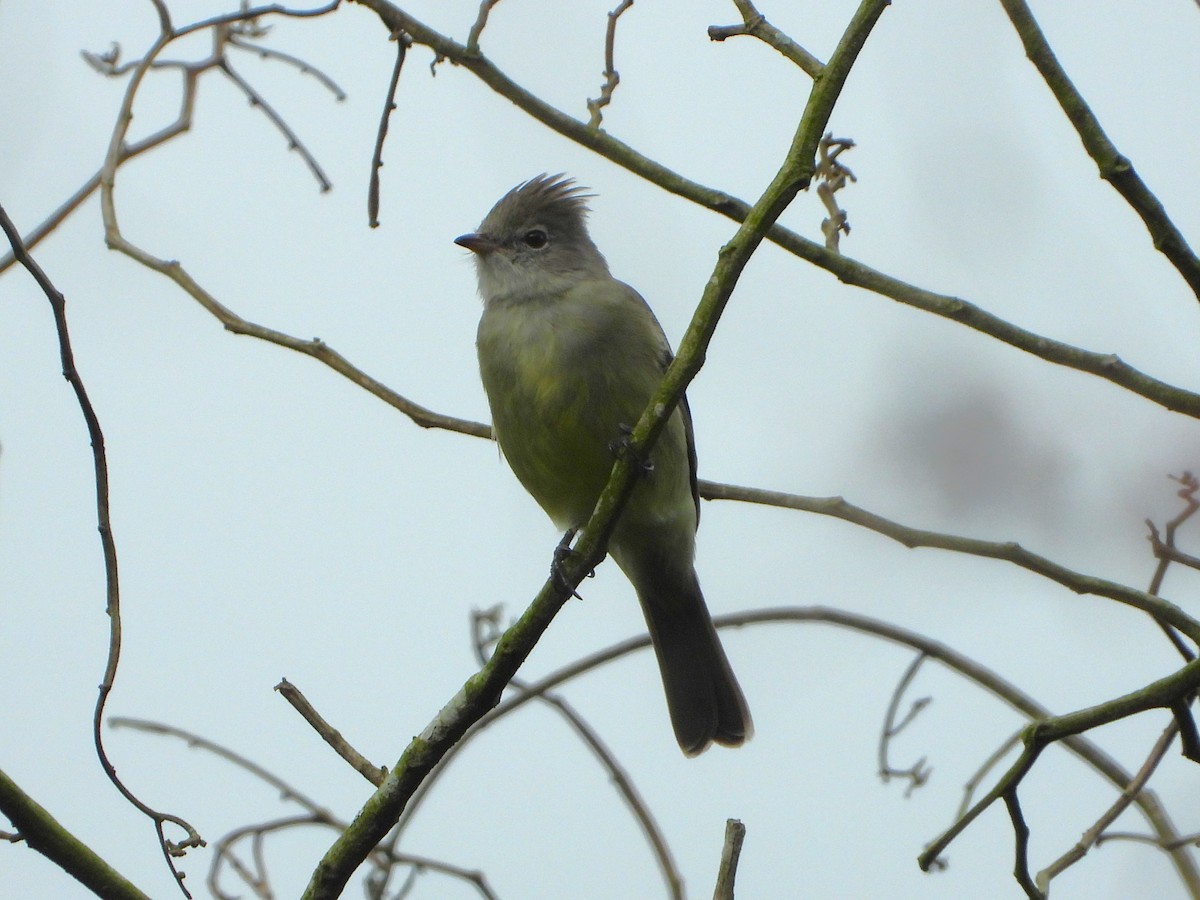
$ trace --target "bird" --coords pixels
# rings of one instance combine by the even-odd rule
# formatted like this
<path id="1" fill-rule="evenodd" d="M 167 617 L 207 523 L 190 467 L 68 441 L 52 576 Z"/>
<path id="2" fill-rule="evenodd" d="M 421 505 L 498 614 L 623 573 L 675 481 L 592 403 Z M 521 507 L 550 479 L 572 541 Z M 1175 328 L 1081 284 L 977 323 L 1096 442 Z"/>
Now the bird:
<path id="1" fill-rule="evenodd" d="M 615 461 L 673 358 L 669 342 L 648 304 L 636 290 L 615 278 L 587 231 L 588 201 L 595 196 L 563 174 L 540 175 L 515 186 L 494 205 L 477 229 L 454 240 L 472 253 L 483 307 L 476 342 L 480 371 L 499 448 L 516 477 L 564 534 L 563 548 L 589 519 Z M 700 511 L 692 420 L 685 396 L 677 405 L 640 469 L 634 488 L 615 526 L 606 549 L 635 588 L 655 651 L 675 738 L 686 756 L 696 756 L 713 744 L 741 746 L 754 733 L 750 711 L 714 626 L 694 568 L 695 540 Z"/>

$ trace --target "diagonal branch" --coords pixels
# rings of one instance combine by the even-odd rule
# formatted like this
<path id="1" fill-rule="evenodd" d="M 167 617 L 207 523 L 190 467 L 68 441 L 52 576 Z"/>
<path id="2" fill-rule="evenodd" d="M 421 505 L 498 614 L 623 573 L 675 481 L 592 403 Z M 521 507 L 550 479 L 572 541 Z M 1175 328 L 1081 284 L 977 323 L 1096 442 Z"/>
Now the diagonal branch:
<path id="1" fill-rule="evenodd" d="M 1161 203 L 1137 174 L 1131 161 L 1120 153 L 1104 131 L 1095 115 L 1062 67 L 1024 0 L 1000 0 L 1022 42 L 1027 56 L 1040 73 L 1080 138 L 1086 151 L 1098 167 L 1100 176 L 1118 192 L 1143 221 L 1152 239 L 1154 247 L 1166 257 L 1200 300 L 1200 261 L 1182 234 L 1170 219 Z"/>
<path id="2" fill-rule="evenodd" d="M 1084 857 L 1092 846 L 1097 846 L 1104 832 L 1134 801 L 1164 757 L 1178 731 L 1177 723 L 1172 721 L 1159 737 L 1142 767 L 1109 808 L 1082 836 L 1076 844 L 1051 864 L 1038 873 L 1036 880 L 1037 887 L 1043 892 L 1048 892 L 1051 880 Z"/>
<path id="3" fill-rule="evenodd" d="M 744 19 L 741 25 L 721 26 L 709 26 L 708 35 L 713 42 L 722 42 L 731 37 L 746 35 L 752 36 L 773 48 L 800 68 L 813 79 L 819 78 L 825 65 L 786 34 L 766 20 L 750 0 L 732 0 Z"/>
<path id="4" fill-rule="evenodd" d="M 0 810 L 18 830 L 20 838 L 31 848 L 44 856 L 98 896 L 115 900 L 150 900 L 147 896 L 65 828 L 4 773 L 0 770 Z"/>

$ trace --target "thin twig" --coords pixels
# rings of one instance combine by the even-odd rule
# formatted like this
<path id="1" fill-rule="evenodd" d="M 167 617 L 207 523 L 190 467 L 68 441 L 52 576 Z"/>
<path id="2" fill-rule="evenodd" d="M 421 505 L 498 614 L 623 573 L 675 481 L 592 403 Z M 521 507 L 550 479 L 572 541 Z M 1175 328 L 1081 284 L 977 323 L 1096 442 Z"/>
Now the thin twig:
<path id="1" fill-rule="evenodd" d="M 963 795 L 959 808 L 955 815 L 955 819 L 961 819 L 970 807 L 979 786 L 987 775 L 1012 749 L 1020 744 L 1023 728 L 1015 732 L 1005 741 L 998 746 L 984 761 L 964 786 Z"/>
<path id="2" fill-rule="evenodd" d="M 1030 61 L 1034 64 L 1077 133 L 1086 151 L 1096 164 L 1101 177 L 1110 183 L 1142 220 L 1152 240 L 1153 246 L 1162 253 L 1200 299 L 1200 261 L 1181 232 L 1172 222 L 1161 203 L 1137 174 L 1131 161 L 1120 153 L 1104 131 L 1095 115 L 1062 67 L 1024 0 L 1000 0 L 1020 38 Z"/>
<path id="3" fill-rule="evenodd" d="M 734 900 L 737 868 L 746 832 L 745 824 L 736 819 L 728 819 L 726 823 L 725 836 L 716 883 L 713 896 L 714 900 Z"/>
<path id="4" fill-rule="evenodd" d="M 71 386 L 84 419 L 92 449 L 98 527 L 104 563 L 106 590 L 106 610 L 110 624 L 109 645 L 106 664 L 93 714 L 93 739 L 98 758 L 108 778 L 129 802 L 154 821 L 163 854 L 181 892 L 187 897 L 191 896 L 183 884 L 184 874 L 176 866 L 173 858 L 183 856 L 189 848 L 204 846 L 205 842 L 195 828 L 180 817 L 154 809 L 139 799 L 120 779 L 105 750 L 101 729 L 106 702 L 115 682 L 121 647 L 121 630 L 119 576 L 116 545 L 112 530 L 107 459 L 104 436 L 96 413 L 74 359 L 66 317 L 66 300 L 21 243 L 19 233 L 4 209 L 0 206 L 0 227 L 4 232 L 18 261 L 27 269 L 44 293 L 52 308 L 58 338 L 62 373 Z M 184 840 L 177 842 L 167 839 L 163 830 L 164 823 L 170 823 L 185 831 Z"/>
<path id="5" fill-rule="evenodd" d="M 1169 851 L 1176 850 L 1186 846 L 1193 846 L 1200 847 L 1200 833 L 1194 833 L 1182 836 L 1174 840 L 1166 841 L 1154 836 L 1130 832 L 1107 832 L 1097 837 L 1096 846 L 1108 841 L 1115 840 L 1149 844 L 1161 849 Z"/>
<path id="6" fill-rule="evenodd" d="M 479 11 L 475 22 L 469 31 L 466 46 L 466 51 L 474 55 L 479 55 L 479 41 L 488 19 L 491 9 L 498 4 L 501 0 L 481 0 Z"/>
<path id="7" fill-rule="evenodd" d="M 347 94 L 330 76 L 304 59 L 282 51 L 250 42 L 232 33 L 227 40 L 228 45 L 257 55 L 263 60 L 278 60 L 294 67 L 302 74 L 309 75 L 316 79 L 320 84 L 333 94 L 336 101 L 341 102 L 346 100 Z"/>
<path id="8" fill-rule="evenodd" d="M 889 762 L 889 750 L 892 738 L 898 734 L 931 702 L 931 698 L 925 697 L 912 702 L 906 714 L 897 722 L 897 715 L 901 699 L 927 656 L 920 652 L 906 669 L 892 693 L 881 729 L 878 746 L 879 776 L 885 784 L 894 776 L 909 780 L 904 796 L 909 797 L 913 791 L 926 783 L 932 771 L 926 764 L 926 758 L 922 757 L 907 769 L 896 769 Z"/>
<path id="9" fill-rule="evenodd" d="M 819 77 L 825 65 L 787 35 L 768 22 L 750 0 L 732 0 L 744 19 L 741 25 L 724 26 L 709 26 L 708 33 L 710 40 L 720 42 L 732 37 L 744 35 L 752 36 L 769 45 L 800 68 L 813 79 Z"/>
<path id="10" fill-rule="evenodd" d="M 924 547 L 935 548 L 1006 561 L 1058 583 L 1076 593 L 1102 596 L 1162 618 L 1193 640 L 1200 642 L 1200 623 L 1173 603 L 1128 586 L 1071 570 L 1047 558 L 1031 552 L 1015 542 L 986 541 L 913 528 L 882 517 L 849 503 L 840 497 L 816 498 L 704 481 L 700 485 L 701 496 L 710 499 L 729 499 L 806 511 L 841 519 L 884 535 L 909 548 Z"/>
<path id="11" fill-rule="evenodd" d="M 391 113 L 397 108 L 395 97 L 401 72 L 405 61 L 407 50 L 411 43 L 411 39 L 401 31 L 393 34 L 391 39 L 397 43 L 396 58 L 392 72 L 382 114 L 380 118 L 372 160 L 372 165 L 369 179 L 368 206 L 369 227 L 375 228 L 379 227 L 380 185 L 379 172 L 383 165 L 383 147 L 387 135 Z"/>
<path id="12" fill-rule="evenodd" d="M 1036 877 L 1036 884 L 1041 891 L 1048 893 L 1051 880 L 1084 857 L 1092 846 L 1098 846 L 1102 834 L 1129 806 L 1144 787 L 1164 757 L 1178 730 L 1177 722 L 1172 721 L 1160 736 L 1140 769 L 1114 802 L 1084 834 L 1073 847 L 1048 866 L 1041 870 Z"/>
<path id="13" fill-rule="evenodd" d="M 1186 471 L 1178 476 L 1169 476 L 1181 485 L 1178 495 L 1184 502 L 1184 508 L 1165 525 L 1165 541 L 1160 538 L 1158 530 L 1152 521 L 1147 518 L 1146 523 L 1151 533 L 1150 538 L 1155 556 L 1158 561 L 1147 592 L 1159 595 L 1168 569 L 1173 559 L 1172 554 L 1176 549 L 1176 535 L 1178 528 L 1200 509 L 1200 503 L 1195 496 L 1200 487 L 1200 481 L 1192 472 Z M 1195 659 L 1195 651 L 1187 645 L 1179 634 L 1161 619 L 1154 619 L 1180 655 L 1186 660 Z"/>
<path id="14" fill-rule="evenodd" d="M 187 730 L 156 721 L 129 717 L 114 717 L 108 721 L 111 728 L 126 728 L 145 733 L 171 737 L 184 741 L 190 747 L 215 755 L 267 784 L 279 793 L 283 799 L 296 802 L 310 813 L 329 821 L 338 821 L 332 812 L 278 775 L 231 749 Z"/>
<path id="15" fill-rule="evenodd" d="M 275 690 L 282 695 L 332 749 L 370 782 L 378 786 L 386 775 L 386 769 L 374 765 L 360 753 L 316 710 L 299 689 L 284 678 L 275 686 Z"/>
<path id="16" fill-rule="evenodd" d="M 1014 839 L 1014 876 L 1030 900 L 1045 900 L 1044 894 L 1034 883 L 1029 871 L 1028 850 L 1030 830 L 1021 810 L 1016 783 L 1012 787 L 1004 792 L 1003 796 L 1013 829 Z"/>
<path id="17" fill-rule="evenodd" d="M 188 27 L 176 33 L 176 37 L 199 30 L 200 26 L 214 27 L 213 50 L 206 58 L 192 62 L 155 60 L 149 65 L 152 70 L 177 69 L 182 72 L 183 86 L 179 114 L 173 122 L 142 140 L 117 148 L 117 166 L 188 131 L 192 123 L 198 79 L 205 71 L 222 67 L 225 61 L 224 47 L 234 46 L 291 64 L 305 74 L 312 74 L 341 101 L 346 95 L 327 75 L 298 57 L 242 41 L 230 28 L 249 15 L 263 15 L 265 7 L 217 17 Z M 32 250 L 93 194 L 100 185 L 103 166 L 53 212 L 23 237 L 25 248 Z M 82 52 L 83 58 L 97 71 L 109 77 L 117 77 L 141 67 L 146 60 L 140 59 L 120 64 L 120 46 L 114 43 L 107 53 Z M 280 14 L 298 16 L 320 15 L 337 7 L 335 3 L 313 11 L 291 11 L 278 8 Z M 0 274 L 15 262 L 15 256 L 9 252 L 0 256 Z M 297 139 L 298 148 L 312 169 L 317 163 Z M 161 21 L 171 22 L 165 6 L 157 3 Z M 296 139 L 285 126 L 283 130 L 289 141 Z M 175 31 L 167 24 L 168 33 Z M 319 184 L 324 176 L 318 175 Z M 270 108 L 264 105 L 264 113 Z"/>
<path id="18" fill-rule="evenodd" d="M 318 183 L 322 193 L 327 192 L 332 189 L 332 184 L 313 155 L 274 107 L 233 68 L 227 58 L 223 58 L 216 68 L 228 77 L 247 97 L 251 106 L 261 109 L 273 125 L 283 134 L 287 141 L 288 149 L 296 152 L 300 155 Z"/>
<path id="19" fill-rule="evenodd" d="M 608 775 L 609 779 L 640 826 L 653 853 L 666 885 L 670 897 L 680 900 L 685 896 L 682 876 L 661 828 L 628 772 L 596 731 L 565 699 L 518 678 L 514 678 L 509 684 L 523 695 L 534 695 L 564 718 L 591 752 Z M 503 634 L 501 623 L 503 606 L 498 604 L 489 609 L 472 612 L 473 645 L 480 665 L 486 664 L 490 649 Z M 401 831 L 397 830 L 393 832 L 398 837 Z"/>
<path id="20" fill-rule="evenodd" d="M 634 0 L 622 0 L 617 6 L 607 14 L 607 22 L 605 46 L 605 68 L 603 73 L 605 81 L 597 98 L 587 100 L 586 106 L 590 114 L 588 128 L 599 129 L 602 121 L 604 107 L 610 104 L 614 92 L 620 81 L 620 76 L 615 67 L 615 36 L 618 19 L 633 5 Z"/>

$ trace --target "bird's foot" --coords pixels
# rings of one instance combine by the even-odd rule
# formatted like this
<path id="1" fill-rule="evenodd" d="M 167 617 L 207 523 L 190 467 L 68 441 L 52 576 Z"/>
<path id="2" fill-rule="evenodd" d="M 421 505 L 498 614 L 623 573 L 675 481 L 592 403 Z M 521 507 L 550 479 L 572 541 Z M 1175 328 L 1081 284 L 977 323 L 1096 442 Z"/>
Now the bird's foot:
<path id="1" fill-rule="evenodd" d="M 573 588 L 569 584 L 562 569 L 566 561 L 576 552 L 571 548 L 571 543 L 577 533 L 577 528 L 571 528 L 565 532 L 555 549 L 551 569 L 551 577 L 560 588 L 570 591 L 572 597 L 582 600 L 582 596 Z M 586 577 L 595 577 L 595 571 L 591 570 Z"/>
<path id="2" fill-rule="evenodd" d="M 635 452 L 630 437 L 633 431 L 633 427 L 620 422 L 617 426 L 622 435 L 609 443 L 609 449 L 617 459 L 622 459 L 628 457 L 633 458 L 643 476 L 650 476 L 654 471 L 654 462 L 647 456 L 643 456 Z"/>

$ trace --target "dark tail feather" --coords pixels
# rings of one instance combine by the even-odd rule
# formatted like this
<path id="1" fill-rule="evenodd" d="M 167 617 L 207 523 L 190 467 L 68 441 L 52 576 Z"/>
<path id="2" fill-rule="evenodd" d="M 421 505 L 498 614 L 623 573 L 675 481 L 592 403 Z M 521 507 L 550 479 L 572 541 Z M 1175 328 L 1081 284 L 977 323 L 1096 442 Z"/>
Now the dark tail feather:
<path id="1" fill-rule="evenodd" d="M 673 728 L 680 747 L 686 755 L 693 756 L 703 751 L 713 742 L 732 747 L 739 746 L 752 736 L 753 726 L 748 707 L 714 628 L 695 574 L 692 570 L 682 583 L 668 584 L 661 574 L 650 583 L 640 585 L 639 596 L 658 660 Z"/>

